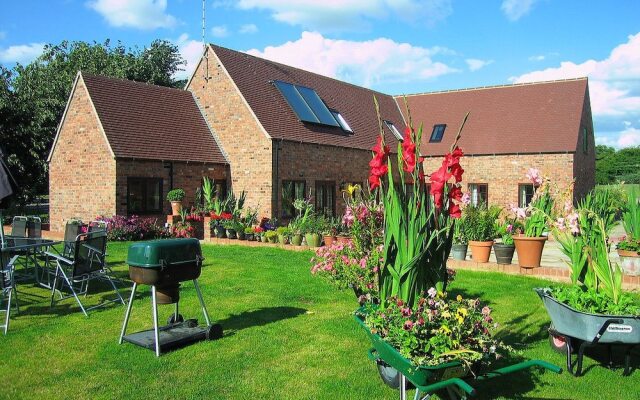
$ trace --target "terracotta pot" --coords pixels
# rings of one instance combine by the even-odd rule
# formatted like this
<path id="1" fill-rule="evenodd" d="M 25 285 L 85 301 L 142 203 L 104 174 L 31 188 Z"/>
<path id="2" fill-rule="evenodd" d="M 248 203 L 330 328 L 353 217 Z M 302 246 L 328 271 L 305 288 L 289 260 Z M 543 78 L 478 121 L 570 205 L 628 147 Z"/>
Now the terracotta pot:
<path id="1" fill-rule="evenodd" d="M 500 243 L 494 243 L 494 251 L 496 258 L 496 262 L 499 264 L 511 264 L 513 256 L 515 249 L 515 245 L 507 245 Z"/>
<path id="2" fill-rule="evenodd" d="M 172 215 L 177 216 L 178 214 L 179 216 L 182 209 L 182 202 L 180 201 L 172 201 L 171 204 L 172 211 Z"/>
<path id="3" fill-rule="evenodd" d="M 513 236 L 514 243 L 518 257 L 519 266 L 525 268 L 535 268 L 540 267 L 541 258 L 544 245 L 548 238 L 546 237 L 527 237 L 519 235 L 521 236 Z"/>
<path id="4" fill-rule="evenodd" d="M 325 247 L 326 246 L 331 246 L 336 239 L 334 236 L 328 235 L 324 235 L 323 238 Z"/>
<path id="5" fill-rule="evenodd" d="M 625 275 L 634 276 L 640 275 L 640 256 L 637 252 L 626 250 L 617 250 L 618 254 L 620 258 L 620 265 Z"/>
<path id="6" fill-rule="evenodd" d="M 472 260 L 477 262 L 484 263 L 488 262 L 491 251 L 491 248 L 493 244 L 493 241 L 469 241 L 468 245 L 471 250 Z"/>
<path id="7" fill-rule="evenodd" d="M 350 243 L 352 239 L 351 238 L 350 236 L 338 236 L 337 239 L 338 243 L 345 244 L 346 244 Z"/>

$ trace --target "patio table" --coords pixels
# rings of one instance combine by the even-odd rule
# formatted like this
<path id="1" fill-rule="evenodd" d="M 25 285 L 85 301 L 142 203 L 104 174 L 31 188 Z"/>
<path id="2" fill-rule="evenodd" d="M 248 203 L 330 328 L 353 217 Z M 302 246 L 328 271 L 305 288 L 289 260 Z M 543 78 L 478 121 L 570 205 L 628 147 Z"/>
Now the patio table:
<path id="1" fill-rule="evenodd" d="M 37 284 L 46 288 L 51 288 L 51 284 L 48 263 L 48 258 L 44 252 L 53 250 L 55 245 L 62 243 L 61 241 L 39 238 L 30 238 L 9 236 L 5 236 L 1 246 L 0 251 L 19 256 L 25 257 L 25 267 L 32 263 L 34 270 L 34 277 Z M 44 255 L 44 262 L 39 258 Z"/>

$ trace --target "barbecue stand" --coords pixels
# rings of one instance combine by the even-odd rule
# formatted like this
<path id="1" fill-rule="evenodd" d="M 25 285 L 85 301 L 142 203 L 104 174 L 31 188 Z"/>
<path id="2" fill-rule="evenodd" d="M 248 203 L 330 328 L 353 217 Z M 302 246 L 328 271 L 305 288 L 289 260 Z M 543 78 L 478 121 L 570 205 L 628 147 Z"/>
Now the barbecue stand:
<path id="1" fill-rule="evenodd" d="M 172 239 L 133 243 L 128 250 L 127 263 L 129 267 L 129 274 L 134 283 L 125 316 L 119 341 L 121 345 L 123 340 L 155 351 L 156 356 L 160 356 L 161 352 L 206 339 L 211 340 L 222 337 L 223 331 L 220 324 L 211 324 L 198 282 L 203 260 L 199 241 L 195 239 Z M 153 329 L 125 335 L 138 284 L 151 285 Z M 185 320 L 179 313 L 179 299 L 180 283 L 189 280 L 193 282 L 204 317 L 207 326 L 199 326 L 196 319 Z M 157 304 L 175 304 L 175 312 L 169 319 L 166 326 L 159 327 Z"/>

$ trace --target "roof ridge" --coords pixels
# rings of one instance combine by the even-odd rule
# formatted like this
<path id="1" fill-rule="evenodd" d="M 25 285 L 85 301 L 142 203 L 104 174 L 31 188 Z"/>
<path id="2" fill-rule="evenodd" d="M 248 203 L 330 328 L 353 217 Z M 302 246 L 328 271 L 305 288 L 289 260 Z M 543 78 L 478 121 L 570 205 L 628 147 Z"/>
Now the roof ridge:
<path id="1" fill-rule="evenodd" d="M 286 64 L 253 55 L 243 51 L 240 51 L 228 48 L 211 43 L 208 44 L 215 49 L 217 48 L 241 54 L 263 61 L 287 68 L 296 70 L 301 71 L 305 73 L 310 74 L 326 79 L 328 79 L 360 89 L 364 89 L 374 93 L 386 96 L 395 97 L 387 93 L 385 93 L 369 88 L 341 80 L 340 79 L 324 75 L 304 69 Z"/>
<path id="2" fill-rule="evenodd" d="M 170 90 L 182 92 L 189 92 L 184 89 L 165 86 L 155 84 L 146 82 L 137 81 L 130 79 L 123 78 L 104 75 L 85 72 L 79 69 L 79 72 L 83 78 L 86 77 L 90 77 L 111 81 L 140 86 L 150 87 Z"/>
<path id="3" fill-rule="evenodd" d="M 538 85 L 569 82 L 576 81 L 588 80 L 588 77 L 579 77 L 577 78 L 571 78 L 551 80 L 544 81 L 528 82 L 507 84 L 495 85 L 482 86 L 467 88 L 443 90 L 430 92 L 423 92 L 411 94 L 399 95 L 391 95 L 395 99 L 405 97 L 420 96 L 425 95 L 449 93 L 463 92 L 481 90 L 493 89 L 508 88 L 512 88 L 516 87 Z"/>

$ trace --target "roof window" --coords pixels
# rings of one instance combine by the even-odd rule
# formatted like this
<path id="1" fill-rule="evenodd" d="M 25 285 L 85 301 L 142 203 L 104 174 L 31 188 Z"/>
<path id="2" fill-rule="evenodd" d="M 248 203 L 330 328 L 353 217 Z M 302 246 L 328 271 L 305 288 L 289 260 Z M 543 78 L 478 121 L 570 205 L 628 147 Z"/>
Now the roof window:
<path id="1" fill-rule="evenodd" d="M 431 134 L 429 142 L 432 143 L 437 143 L 441 142 L 446 128 L 446 124 L 435 124 L 433 128 L 432 134 Z"/>
<path id="2" fill-rule="evenodd" d="M 391 121 L 385 120 L 384 119 L 384 123 L 391 132 L 399 141 L 403 141 L 403 137 L 402 135 Z"/>

